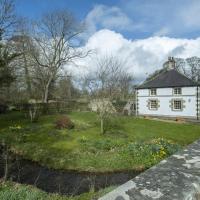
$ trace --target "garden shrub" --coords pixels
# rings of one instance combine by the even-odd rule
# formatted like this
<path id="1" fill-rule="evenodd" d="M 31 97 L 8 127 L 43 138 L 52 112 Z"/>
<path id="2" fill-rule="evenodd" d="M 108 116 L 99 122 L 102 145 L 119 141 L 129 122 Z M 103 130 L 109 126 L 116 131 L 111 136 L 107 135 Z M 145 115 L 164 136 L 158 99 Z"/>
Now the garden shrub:
<path id="1" fill-rule="evenodd" d="M 59 129 L 73 129 L 75 125 L 74 124 L 68 116 L 60 116 L 56 121 L 56 128 Z"/>
<path id="2" fill-rule="evenodd" d="M 166 155 L 170 155 L 176 152 L 181 149 L 180 145 L 177 145 L 179 144 L 172 142 L 174 141 L 163 139 L 165 138 L 156 138 L 158 139 L 154 139 L 151 141 L 149 142 L 151 143 L 155 146 L 156 145 L 160 147 L 159 150 L 161 149 L 165 149 L 164 150 L 166 153 Z"/>
<path id="3" fill-rule="evenodd" d="M 154 139 L 146 143 L 131 143 L 124 148 L 124 151 L 131 154 L 138 155 L 142 156 L 149 155 L 153 156 L 154 159 L 162 159 L 176 152 L 181 149 L 180 145 L 177 144 L 172 142 L 172 141 L 161 138 L 157 138 L 159 139 Z"/>

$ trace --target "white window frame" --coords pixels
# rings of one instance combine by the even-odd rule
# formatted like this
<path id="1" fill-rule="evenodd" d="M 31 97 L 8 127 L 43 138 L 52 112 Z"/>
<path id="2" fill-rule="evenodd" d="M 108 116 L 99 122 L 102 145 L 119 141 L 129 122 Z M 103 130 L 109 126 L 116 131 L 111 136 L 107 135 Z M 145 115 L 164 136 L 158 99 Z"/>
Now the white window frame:
<path id="1" fill-rule="evenodd" d="M 152 110 L 157 110 L 158 108 L 158 100 L 150 99 L 149 102 L 149 109 Z M 153 100 L 155 104 L 156 101 L 156 106 L 154 107 L 152 107 L 152 102 Z"/>
<path id="2" fill-rule="evenodd" d="M 150 97 L 151 96 L 156 96 L 157 94 L 157 89 L 155 88 L 153 88 L 149 90 Z M 152 92 L 153 91 L 155 92 Z"/>
<path id="3" fill-rule="evenodd" d="M 182 111 L 183 107 L 183 103 L 181 99 L 174 99 L 173 102 L 173 110 L 176 111 Z M 180 102 L 180 108 L 175 108 L 175 102 Z"/>
<path id="4" fill-rule="evenodd" d="M 178 95 L 182 95 L 182 88 L 180 87 L 175 87 L 177 88 L 173 88 L 173 95 L 178 96 Z M 178 91 L 179 91 L 179 92 L 178 93 Z"/>

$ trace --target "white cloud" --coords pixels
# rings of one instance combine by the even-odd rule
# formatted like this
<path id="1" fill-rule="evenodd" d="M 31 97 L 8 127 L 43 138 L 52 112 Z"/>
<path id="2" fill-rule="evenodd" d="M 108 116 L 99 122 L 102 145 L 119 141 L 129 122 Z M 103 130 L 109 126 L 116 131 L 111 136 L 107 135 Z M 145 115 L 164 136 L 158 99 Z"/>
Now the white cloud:
<path id="1" fill-rule="evenodd" d="M 141 36 L 145 34 L 145 36 L 152 36 L 150 35 L 158 36 L 183 37 L 187 36 L 190 37 L 197 36 L 200 29 L 200 0 L 162 0 L 164 1 L 156 0 L 152 1 L 146 0 L 139 1 L 135 0 L 123 1 L 116 6 L 109 6 L 101 4 L 95 5 L 91 11 L 87 15 L 85 19 L 86 26 L 88 30 L 83 36 L 86 39 L 97 31 L 101 29 L 108 29 L 120 32 L 132 34 L 137 36 Z"/>
<path id="2" fill-rule="evenodd" d="M 110 7 L 105 5 L 99 4 L 98 4 L 90 11 L 86 17 L 85 21 L 86 25 L 88 28 L 88 32 L 93 33 L 99 28 L 104 28 L 113 29 L 121 31 L 128 31 L 133 30 L 134 26 L 132 19 L 129 18 L 120 8 L 116 6 L 112 6 Z"/>
<path id="3" fill-rule="evenodd" d="M 88 31 L 85 36 L 87 42 L 83 48 L 93 49 L 96 54 L 92 56 L 99 55 L 110 54 L 115 55 L 127 61 L 129 72 L 132 73 L 136 80 L 140 81 L 155 70 L 162 67 L 162 63 L 166 60 L 168 56 L 180 57 L 185 58 L 195 56 L 200 56 L 200 36 L 195 39 L 187 39 L 173 38 L 170 36 L 182 37 L 187 34 L 192 37 L 192 32 L 196 36 L 200 28 L 200 0 L 162 0 L 164 1 L 156 0 L 152 2 L 148 0 L 143 0 L 142 2 L 135 0 L 131 0 L 129 1 L 120 1 L 123 3 L 118 7 L 114 6 L 96 5 L 88 14 L 85 21 L 88 26 Z M 90 56 L 77 62 L 82 67 L 76 68 L 75 74 L 83 74 L 87 73 L 94 68 L 94 64 Z M 128 33 L 128 31 L 135 37 L 136 35 L 144 33 L 153 36 L 145 39 L 133 40 L 128 40 L 121 34 L 116 32 Z"/>
<path id="4" fill-rule="evenodd" d="M 133 37 L 154 36 L 184 37 L 186 36 L 190 38 L 197 36 L 200 29 L 200 0 L 162 0 L 164 1 L 157 0 L 153 1 L 145 0 L 140 1 L 134 0 L 130 0 L 128 1 L 123 1 L 117 6 L 108 6 L 103 4 L 99 4 L 95 5 L 91 11 L 87 15 L 84 21 L 85 21 L 87 30 L 82 36 L 83 39 L 87 40 L 90 36 L 96 32 L 101 29 L 107 29 L 119 32 L 128 35 L 132 34 Z"/>
<path id="5" fill-rule="evenodd" d="M 179 57 L 184 58 L 194 56 L 200 56 L 200 37 L 195 39 L 179 39 L 166 37 L 162 37 L 156 36 L 138 40 L 128 40 L 120 34 L 113 31 L 106 29 L 104 29 L 97 32 L 91 36 L 86 44 L 83 48 L 91 49 L 95 50 L 96 55 L 100 55 L 109 54 L 115 55 L 122 59 L 127 61 L 128 69 L 130 73 L 134 76 L 137 81 L 143 80 L 147 75 L 151 73 L 155 70 L 161 68 L 164 61 L 170 56 Z M 94 69 L 94 64 L 91 57 L 89 57 L 84 59 L 77 62 L 80 66 L 85 66 L 77 68 L 75 74 L 84 74 Z M 95 57 L 95 55 L 92 56 Z"/>
<path id="6" fill-rule="evenodd" d="M 144 29 L 143 30 L 144 33 L 147 32 L 151 34 L 165 36 L 170 36 L 183 37 L 187 34 L 190 38 L 191 33 L 195 33 L 196 36 L 200 29 L 200 1 L 198 0 L 152 0 L 154 1 L 144 0 L 140 1 L 134 0 L 127 1 L 122 1 L 123 3 L 121 8 L 130 18 L 134 17 L 134 24 L 140 23 L 138 24 L 143 24 Z"/>

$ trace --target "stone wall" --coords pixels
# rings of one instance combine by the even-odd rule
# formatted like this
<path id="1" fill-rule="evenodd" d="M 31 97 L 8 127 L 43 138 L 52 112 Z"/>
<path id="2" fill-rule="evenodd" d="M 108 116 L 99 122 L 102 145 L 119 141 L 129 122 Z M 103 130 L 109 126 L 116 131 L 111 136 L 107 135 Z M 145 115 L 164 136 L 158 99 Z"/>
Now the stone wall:
<path id="1" fill-rule="evenodd" d="M 176 154 L 171 156 L 167 159 L 162 161 L 157 165 L 153 167 L 131 180 L 104 196 L 98 200 L 151 200 L 155 199 L 164 200 L 200 200 L 200 139 L 189 146 L 184 150 Z"/>

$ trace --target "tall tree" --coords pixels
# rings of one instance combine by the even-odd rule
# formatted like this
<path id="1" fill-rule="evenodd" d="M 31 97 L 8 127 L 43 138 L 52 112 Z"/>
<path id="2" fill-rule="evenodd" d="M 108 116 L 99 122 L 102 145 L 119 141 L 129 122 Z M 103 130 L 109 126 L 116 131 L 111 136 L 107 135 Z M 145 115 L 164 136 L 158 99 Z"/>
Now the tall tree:
<path id="1" fill-rule="evenodd" d="M 0 41 L 8 37 L 12 36 L 14 30 L 14 26 L 17 22 L 17 20 L 14 9 L 14 1 L 12 0 L 0 0 Z"/>
<path id="2" fill-rule="evenodd" d="M 20 54 L 16 52 L 14 47 L 13 42 L 11 39 L 13 35 L 14 30 L 14 26 L 17 22 L 16 17 L 14 13 L 14 4 L 12 0 L 0 0 L 0 86 L 6 85 L 9 86 L 10 84 L 14 79 L 14 77 L 12 71 L 11 62 Z"/>
<path id="3" fill-rule="evenodd" d="M 77 22 L 72 15 L 64 10 L 60 10 L 52 12 L 45 14 L 39 23 L 34 24 L 33 44 L 35 45 L 35 50 L 31 52 L 31 54 L 35 62 L 35 75 L 39 81 L 42 88 L 43 103 L 47 103 L 49 96 L 49 91 L 51 83 L 56 80 L 64 65 L 71 63 L 75 60 L 74 59 L 85 57 L 89 52 L 84 52 L 79 48 L 78 38 L 79 34 L 83 32 L 83 26 Z"/>
<path id="4" fill-rule="evenodd" d="M 21 70 L 19 71 L 22 72 L 18 75 L 21 77 L 24 87 L 26 90 L 24 92 L 29 99 L 34 97 L 35 96 L 35 92 L 31 91 L 33 90 L 33 83 L 32 68 L 33 68 L 35 63 L 30 54 L 30 52 L 34 51 L 34 47 L 30 34 L 30 21 L 24 18 L 21 18 L 20 21 L 17 26 L 17 33 L 18 33 L 13 39 L 15 42 L 19 53 L 20 51 L 21 55 L 18 59 L 17 66 L 20 66 Z"/>
<path id="5" fill-rule="evenodd" d="M 187 76 L 189 78 L 196 82 L 200 83 L 200 58 L 195 56 L 183 59 L 185 58 L 173 58 L 175 62 L 175 69 Z M 166 63 L 164 63 L 163 68 L 160 69 L 155 71 L 155 72 L 149 75 L 146 79 L 146 81 L 152 80 L 153 79 L 161 73 L 167 71 L 168 64 L 167 66 Z"/>
<path id="6" fill-rule="evenodd" d="M 132 74 L 130 74 L 124 71 L 121 75 L 119 79 L 120 84 L 119 85 L 119 89 L 120 89 L 119 93 L 119 97 L 118 98 L 123 100 L 127 100 L 129 96 L 132 91 L 133 87 L 133 79 L 134 81 Z"/>
<path id="7" fill-rule="evenodd" d="M 180 58 L 176 58 L 177 68 L 179 70 L 194 81 L 200 83 L 200 58 L 195 56 L 194 57 L 190 57 L 185 59 Z"/>

